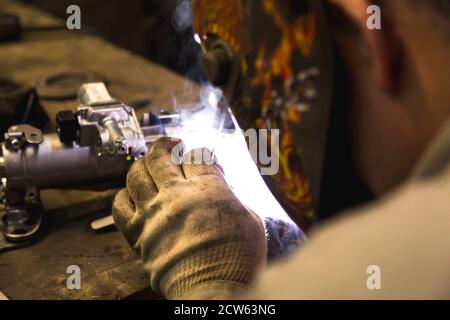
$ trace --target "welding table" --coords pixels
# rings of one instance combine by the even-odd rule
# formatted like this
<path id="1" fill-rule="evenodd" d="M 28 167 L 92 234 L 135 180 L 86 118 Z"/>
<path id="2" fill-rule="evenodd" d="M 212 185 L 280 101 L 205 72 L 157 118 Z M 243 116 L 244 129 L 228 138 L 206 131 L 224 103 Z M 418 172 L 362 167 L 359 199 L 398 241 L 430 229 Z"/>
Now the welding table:
<path id="1" fill-rule="evenodd" d="M 0 290 L 11 299 L 97 299 L 158 298 L 149 288 L 149 279 L 138 257 L 129 247 L 122 235 L 116 230 L 100 233 L 96 233 L 90 229 L 90 222 L 96 218 L 104 216 L 110 212 L 113 190 L 102 192 L 49 190 L 42 193 L 44 207 L 51 220 L 45 235 L 31 246 L 12 251 L 0 253 Z M 135 101 L 151 99 L 154 106 L 170 109 L 174 97 L 189 102 L 195 94 L 196 87 L 181 77 L 163 68 L 113 45 L 99 38 L 70 31 L 59 31 L 28 34 L 21 41 L 0 44 L 0 76 L 32 86 L 40 76 L 53 72 L 70 69 L 91 71 L 104 75 L 108 81 L 110 91 L 115 98 L 125 101 Z M 45 24 L 60 23 L 61 21 L 31 7 L 9 0 L 0 0 L 0 11 L 20 16 L 24 24 Z M 77 104 L 75 100 L 52 101 L 44 100 L 40 102 L 53 123 L 58 110 L 70 109 L 75 111 Z M 66 282 L 70 274 L 66 273 L 67 266 L 76 265 L 81 268 L 81 290 L 67 290 Z M 139 109 L 138 114 L 145 111 Z"/>

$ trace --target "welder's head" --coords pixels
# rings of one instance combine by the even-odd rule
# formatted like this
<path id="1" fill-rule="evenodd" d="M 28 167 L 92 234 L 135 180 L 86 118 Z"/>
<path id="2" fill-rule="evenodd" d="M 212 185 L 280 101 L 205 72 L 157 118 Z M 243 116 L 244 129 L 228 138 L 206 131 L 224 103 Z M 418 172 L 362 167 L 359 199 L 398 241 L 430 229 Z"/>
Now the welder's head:
<path id="1" fill-rule="evenodd" d="M 242 128 L 280 129 L 280 170 L 277 175 L 266 178 L 268 184 L 283 206 L 302 225 L 307 224 L 317 206 L 331 105 L 338 109 L 343 105 L 331 100 L 337 87 L 334 60 L 344 64 L 350 106 L 341 112 L 348 112 L 351 135 L 352 159 L 359 175 L 373 192 L 382 193 L 391 189 L 407 177 L 421 154 L 448 114 L 449 89 L 449 37 L 448 0 L 402 0 L 398 1 L 376 0 L 265 0 L 259 1 L 237 0 L 221 1 L 193 0 L 194 24 L 197 40 L 205 49 L 204 62 L 206 72 L 213 83 L 222 87 Z M 367 9 L 376 4 L 381 10 L 381 30 L 369 28 L 371 15 L 378 13 Z"/>
<path id="2" fill-rule="evenodd" d="M 450 79 L 450 2 L 446 0 L 403 0 L 397 1 L 329 0 L 331 27 L 350 79 L 351 96 L 350 119 L 354 163 L 359 174 L 374 193 L 379 194 L 390 190 L 406 179 L 417 163 L 421 155 L 450 113 L 450 93 L 448 86 Z M 368 17 L 367 8 L 372 4 L 377 4 L 381 10 L 381 30 L 370 30 L 367 25 Z"/>

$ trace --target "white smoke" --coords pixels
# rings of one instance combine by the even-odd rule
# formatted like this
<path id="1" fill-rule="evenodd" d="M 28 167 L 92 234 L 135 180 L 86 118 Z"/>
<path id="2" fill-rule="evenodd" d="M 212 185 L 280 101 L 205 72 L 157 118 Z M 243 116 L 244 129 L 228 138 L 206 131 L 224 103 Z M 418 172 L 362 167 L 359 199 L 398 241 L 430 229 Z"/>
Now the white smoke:
<path id="1" fill-rule="evenodd" d="M 180 33 L 185 31 L 190 27 L 192 26 L 193 18 L 192 9 L 192 5 L 191 0 L 177 0 L 176 8 L 172 17 L 172 23 L 175 30 Z"/>

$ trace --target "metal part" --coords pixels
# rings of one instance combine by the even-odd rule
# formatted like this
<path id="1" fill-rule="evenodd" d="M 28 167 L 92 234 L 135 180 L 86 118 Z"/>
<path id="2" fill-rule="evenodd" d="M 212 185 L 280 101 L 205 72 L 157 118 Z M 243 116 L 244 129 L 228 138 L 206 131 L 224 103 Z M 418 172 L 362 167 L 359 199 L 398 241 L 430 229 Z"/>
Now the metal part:
<path id="1" fill-rule="evenodd" d="M 95 147 L 99 155 L 110 154 L 118 154 L 122 155 L 129 154 L 132 158 L 137 158 L 144 154 L 147 150 L 144 135 L 141 128 L 133 108 L 120 103 L 111 105 L 88 107 L 82 106 L 78 109 L 77 113 L 79 125 L 79 145 L 83 147 Z"/>
<path id="2" fill-rule="evenodd" d="M 45 218 L 39 196 L 40 190 L 47 189 L 81 188 L 95 190 L 101 190 L 123 186 L 127 172 L 132 162 L 146 154 L 148 145 L 166 133 L 165 128 L 179 125 L 179 115 L 162 112 L 158 115 L 146 115 L 142 127 L 133 108 L 112 98 L 103 83 L 84 84 L 80 89 L 78 98 L 80 105 L 75 113 L 66 112 L 57 117 L 59 134 L 55 133 L 43 135 L 41 131 L 29 125 L 18 125 L 10 127 L 5 136 L 5 143 L 0 145 L 0 204 L 1 223 L 5 239 L 0 238 L 0 250 L 23 245 L 31 240 L 38 233 Z"/>
<path id="3" fill-rule="evenodd" d="M 57 129 L 58 135 L 61 141 L 66 144 L 71 145 L 77 140 L 77 136 L 79 131 L 79 125 L 78 120 L 76 116 L 73 112 L 69 110 L 64 110 L 66 111 L 61 111 L 57 113 L 56 118 Z"/>
<path id="4" fill-rule="evenodd" d="M 15 150 L 19 149 L 25 144 L 35 145 L 43 142 L 43 138 L 42 131 L 32 126 L 28 125 L 17 125 L 9 128 L 7 133 L 5 135 L 5 142 L 7 146 Z"/>
<path id="5" fill-rule="evenodd" d="M 108 117 L 102 120 L 102 124 L 108 134 L 109 139 L 108 144 L 110 145 L 110 149 L 113 153 L 124 154 L 128 154 L 128 147 L 126 143 L 127 139 L 126 139 L 118 125 L 117 121 L 113 118 Z"/>
<path id="6" fill-rule="evenodd" d="M 97 83 L 93 83 L 83 84 L 78 91 L 78 100 L 81 105 L 94 106 L 112 104 L 117 102 L 117 100 L 113 99 L 110 95 L 104 83 L 99 82 Z"/>
<path id="7" fill-rule="evenodd" d="M 81 146 L 68 146 L 61 142 L 57 134 L 48 134 L 40 145 L 36 148 L 32 145 L 27 145 L 18 150 L 13 149 L 3 148 L 3 154 L 6 174 L 8 181 L 8 190 L 19 190 L 24 191 L 29 186 L 33 186 L 39 189 L 58 188 L 64 188 L 70 182 L 70 187 L 76 187 L 82 185 L 92 185 L 98 183 L 107 183 L 112 182 L 126 173 L 130 162 L 125 155 L 110 154 L 99 156 L 96 146 L 79 147 Z"/>
<path id="8" fill-rule="evenodd" d="M 79 142 L 81 146 L 96 146 L 98 154 L 115 154 L 124 155 L 129 153 L 132 157 L 136 158 L 146 153 L 146 145 L 143 133 L 133 108 L 119 102 L 111 97 L 106 87 L 103 83 L 91 83 L 82 85 L 78 92 L 78 99 L 81 105 L 77 112 L 79 127 Z"/>
<path id="9" fill-rule="evenodd" d="M 214 44 L 210 50 L 204 53 L 202 60 L 203 67 L 208 79 L 216 86 L 223 86 L 228 84 L 232 73 L 235 56 L 231 47 L 224 41 L 218 39 Z"/>
<path id="10" fill-rule="evenodd" d="M 40 203 L 39 203 L 21 207 L 6 207 L 7 215 L 3 217 L 3 231 L 5 236 L 8 241 L 15 242 L 22 242 L 30 240 L 37 233 L 41 226 L 42 222 L 42 211 Z"/>
<path id="11" fill-rule="evenodd" d="M 91 229 L 95 231 L 100 231 L 114 226 L 115 225 L 114 220 L 112 215 L 110 215 L 103 218 L 98 219 L 91 222 Z"/>

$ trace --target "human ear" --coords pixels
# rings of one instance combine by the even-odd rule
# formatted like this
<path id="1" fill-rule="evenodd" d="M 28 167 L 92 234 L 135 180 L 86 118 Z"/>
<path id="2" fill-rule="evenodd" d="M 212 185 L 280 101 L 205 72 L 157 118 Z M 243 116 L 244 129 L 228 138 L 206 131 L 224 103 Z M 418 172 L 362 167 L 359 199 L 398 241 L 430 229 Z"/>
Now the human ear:
<path id="1" fill-rule="evenodd" d="M 344 15 L 345 19 L 349 20 L 347 24 L 357 28 L 357 34 L 364 47 L 364 51 L 368 56 L 372 73 L 375 84 L 389 94 L 395 95 L 400 88 L 399 76 L 400 72 L 401 49 L 399 38 L 396 32 L 394 22 L 383 17 L 384 12 L 382 6 L 380 11 L 382 20 L 381 29 L 370 29 L 367 22 L 373 13 L 369 9 L 373 2 L 366 0 L 328 0 L 331 5 L 338 8 L 340 15 Z M 352 41 L 351 37 L 348 41 Z M 355 38 L 354 41 L 359 41 Z"/>

